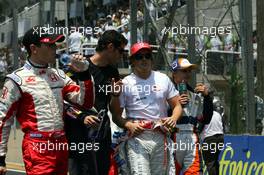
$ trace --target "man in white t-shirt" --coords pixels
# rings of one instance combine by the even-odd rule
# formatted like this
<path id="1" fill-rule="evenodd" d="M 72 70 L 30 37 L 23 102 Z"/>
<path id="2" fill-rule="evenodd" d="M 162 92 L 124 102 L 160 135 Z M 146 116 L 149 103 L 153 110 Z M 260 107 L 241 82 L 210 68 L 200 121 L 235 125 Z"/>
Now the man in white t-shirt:
<path id="1" fill-rule="evenodd" d="M 216 50 L 217 51 L 222 49 L 222 43 L 218 36 L 218 35 L 214 36 L 211 36 L 210 42 L 211 46 L 210 50 L 211 49 L 212 50 Z"/>
<path id="2" fill-rule="evenodd" d="M 70 34 L 69 37 L 69 47 L 70 53 L 76 53 L 80 52 L 80 49 L 82 44 L 84 40 L 84 37 L 78 30 L 77 28 L 76 31 Z"/>
<path id="3" fill-rule="evenodd" d="M 163 73 L 152 71 L 152 54 L 150 44 L 141 42 L 143 43 L 135 43 L 131 48 L 131 52 L 130 61 L 133 72 L 124 78 L 123 81 L 122 91 L 119 98 L 112 98 L 113 114 L 113 121 L 120 127 L 128 130 L 130 137 L 126 142 L 126 160 L 128 167 L 129 174 L 142 174 L 146 175 L 155 174 L 175 174 L 175 168 L 172 150 L 167 148 L 167 145 L 173 144 L 168 134 L 175 128 L 176 123 L 182 112 L 181 106 L 178 100 L 178 93 L 169 77 Z M 167 103 L 172 107 L 173 111 L 172 115 L 168 117 L 167 110 Z M 126 117 L 125 119 L 121 117 L 124 108 L 126 112 Z"/>
<path id="4" fill-rule="evenodd" d="M 127 25 L 125 25 L 124 28 L 124 32 L 121 34 L 128 40 L 128 44 L 127 44 L 125 49 L 128 50 L 130 49 L 131 45 L 131 34 Z"/>
<path id="5" fill-rule="evenodd" d="M 125 11 L 124 14 L 124 16 L 122 16 L 121 21 L 121 25 L 128 24 L 130 19 L 130 16 L 129 16 L 127 11 Z"/>
<path id="6" fill-rule="evenodd" d="M 220 102 L 219 98 L 214 98 L 213 102 L 214 106 L 214 109 L 212 118 L 209 124 L 205 125 L 201 134 L 200 135 L 203 142 L 203 149 L 202 153 L 205 164 L 209 175 L 219 175 L 219 163 L 218 159 L 221 151 L 220 149 L 223 148 L 224 142 L 224 134 L 223 113 L 223 108 Z M 212 148 L 213 145 L 215 149 L 209 149 L 207 148 Z"/>

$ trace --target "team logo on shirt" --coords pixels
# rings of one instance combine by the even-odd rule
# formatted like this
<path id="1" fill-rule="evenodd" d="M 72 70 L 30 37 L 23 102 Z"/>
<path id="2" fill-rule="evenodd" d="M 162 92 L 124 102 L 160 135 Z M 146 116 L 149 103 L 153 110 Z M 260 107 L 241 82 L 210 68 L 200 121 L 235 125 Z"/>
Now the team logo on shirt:
<path id="1" fill-rule="evenodd" d="M 7 97 L 8 92 L 8 88 L 4 86 L 2 90 L 2 94 L 1 97 L 2 99 L 6 99 Z"/>
<path id="2" fill-rule="evenodd" d="M 153 93 L 154 92 L 161 91 L 161 88 L 157 85 L 153 85 L 152 88 Z"/>
<path id="3" fill-rule="evenodd" d="M 52 82 L 55 82 L 59 80 L 59 78 L 56 74 L 52 73 L 48 75 L 50 76 L 49 77 Z"/>
<path id="4" fill-rule="evenodd" d="M 136 101 L 139 101 L 147 99 L 147 97 L 145 95 L 144 97 L 136 98 L 135 102 Z"/>
<path id="5" fill-rule="evenodd" d="M 25 80 L 26 83 L 31 84 L 36 84 L 36 77 L 34 76 L 30 76 L 26 78 L 28 79 Z"/>

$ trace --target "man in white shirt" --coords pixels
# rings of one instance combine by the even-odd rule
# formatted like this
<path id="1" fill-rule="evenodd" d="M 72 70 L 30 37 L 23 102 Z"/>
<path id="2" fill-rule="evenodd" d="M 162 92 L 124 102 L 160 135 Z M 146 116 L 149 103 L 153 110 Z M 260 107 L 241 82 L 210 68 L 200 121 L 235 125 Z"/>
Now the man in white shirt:
<path id="1" fill-rule="evenodd" d="M 80 48 L 84 40 L 84 36 L 78 31 L 78 28 L 76 28 L 75 32 L 71 33 L 69 36 L 69 47 L 70 53 L 76 53 L 80 52 Z"/>
<path id="2" fill-rule="evenodd" d="M 205 51 L 205 35 L 203 34 L 199 34 L 201 35 L 197 35 L 196 38 L 196 47 L 197 51 L 202 52 L 204 49 Z"/>
<path id="3" fill-rule="evenodd" d="M 218 158 L 220 154 L 221 150 L 220 151 L 221 146 L 223 149 L 224 141 L 224 134 L 223 115 L 222 117 L 223 112 L 223 108 L 220 103 L 220 99 L 214 98 L 213 103 L 214 105 L 214 109 L 212 118 L 209 124 L 205 125 L 201 134 L 201 138 L 203 142 L 203 149 L 202 153 L 205 164 L 209 175 L 219 175 L 219 163 Z M 210 148 L 216 148 L 214 149 L 208 149 Z"/>
<path id="4" fill-rule="evenodd" d="M 124 16 L 122 16 L 121 21 L 121 25 L 128 24 L 130 19 L 130 16 L 129 16 L 127 11 L 125 11 L 124 14 Z"/>
<path id="5" fill-rule="evenodd" d="M 126 142 L 127 147 L 126 152 L 126 161 L 128 165 L 129 174 L 142 174 L 146 175 L 155 174 L 175 174 L 175 168 L 172 151 L 171 149 L 166 149 L 166 144 L 171 145 L 172 141 L 169 137 L 169 133 L 175 128 L 176 123 L 182 112 L 181 106 L 178 100 L 178 92 L 168 76 L 160 72 L 152 71 L 152 57 L 151 48 L 148 43 L 136 43 L 131 48 L 131 55 L 130 59 L 133 72 L 122 80 L 123 84 L 122 91 L 119 97 L 112 98 L 113 114 L 113 121 L 120 127 L 128 130 L 130 137 Z M 172 115 L 168 117 L 167 110 L 167 103 L 172 107 L 173 111 Z M 126 112 L 126 119 L 121 117 L 124 108 Z"/>
<path id="6" fill-rule="evenodd" d="M 224 69 L 224 59 L 223 59 L 221 54 L 216 51 L 218 51 L 223 49 L 223 44 L 218 35 L 211 35 L 210 42 L 209 40 L 209 45 L 208 45 L 210 50 L 212 50 L 214 51 L 209 54 L 208 53 L 207 64 L 208 69 L 207 70 L 209 74 L 216 74 L 220 75 L 224 74 L 225 70 Z"/>
<path id="7" fill-rule="evenodd" d="M 217 51 L 222 49 L 222 43 L 218 36 L 217 35 L 215 36 L 211 36 L 210 42 L 211 46 L 211 48 L 209 49 L 213 50 L 217 50 Z"/>
<path id="8" fill-rule="evenodd" d="M 124 32 L 121 34 L 128 40 L 128 44 L 127 44 L 125 49 L 128 50 L 130 50 L 131 44 L 131 34 L 127 25 L 125 25 L 124 28 Z"/>

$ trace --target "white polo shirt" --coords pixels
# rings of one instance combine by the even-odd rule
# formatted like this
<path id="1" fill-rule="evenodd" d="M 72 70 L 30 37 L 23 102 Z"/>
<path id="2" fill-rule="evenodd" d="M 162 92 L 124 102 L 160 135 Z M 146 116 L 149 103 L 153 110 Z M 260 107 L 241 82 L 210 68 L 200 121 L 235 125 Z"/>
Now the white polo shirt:
<path id="1" fill-rule="evenodd" d="M 150 76 L 146 79 L 142 79 L 137 76 L 133 73 L 127 76 L 123 80 L 123 91 L 120 96 L 120 103 L 122 108 L 125 108 L 127 118 L 136 119 L 143 119 L 156 120 L 162 118 L 167 117 L 167 100 L 178 95 L 178 91 L 175 88 L 172 82 L 168 76 L 160 72 L 152 71 Z"/>
<path id="2" fill-rule="evenodd" d="M 217 134 L 221 134 L 225 133 L 223 131 L 223 126 L 222 117 L 219 112 L 213 111 L 213 115 L 211 120 L 209 124 L 205 126 L 201 134 L 201 139 L 203 140 L 207 137 L 213 136 L 213 135 Z"/>

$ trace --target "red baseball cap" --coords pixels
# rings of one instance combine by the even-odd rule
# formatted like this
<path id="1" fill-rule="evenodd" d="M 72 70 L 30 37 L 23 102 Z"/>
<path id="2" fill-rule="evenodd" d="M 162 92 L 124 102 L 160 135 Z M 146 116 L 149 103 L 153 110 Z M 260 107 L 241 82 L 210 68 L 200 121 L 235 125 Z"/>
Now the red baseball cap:
<path id="1" fill-rule="evenodd" d="M 132 57 L 134 55 L 137 53 L 141 50 L 144 49 L 148 49 L 146 50 L 152 51 L 151 47 L 148 43 L 144 42 L 141 42 L 133 44 L 131 48 L 131 53 L 130 51 Z"/>

